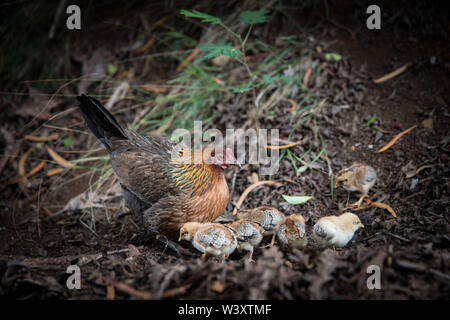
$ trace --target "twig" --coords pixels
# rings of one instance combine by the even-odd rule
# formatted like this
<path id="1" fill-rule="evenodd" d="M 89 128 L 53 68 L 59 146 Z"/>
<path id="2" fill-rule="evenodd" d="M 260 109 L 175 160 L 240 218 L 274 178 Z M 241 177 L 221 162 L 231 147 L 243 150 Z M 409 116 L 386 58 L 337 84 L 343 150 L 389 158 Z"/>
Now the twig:
<path id="1" fill-rule="evenodd" d="M 373 82 L 376 83 L 381 83 L 386 81 L 399 75 L 405 71 L 408 67 L 410 65 L 409 63 L 384 76 L 374 80 Z"/>
<path id="2" fill-rule="evenodd" d="M 264 180 L 266 181 L 260 181 L 251 185 L 245 189 L 243 193 L 241 195 L 233 211 L 233 215 L 236 215 L 237 212 L 247 196 L 254 189 L 264 185 L 269 185 L 277 187 L 277 188 L 283 186 L 283 184 L 275 181 Z"/>

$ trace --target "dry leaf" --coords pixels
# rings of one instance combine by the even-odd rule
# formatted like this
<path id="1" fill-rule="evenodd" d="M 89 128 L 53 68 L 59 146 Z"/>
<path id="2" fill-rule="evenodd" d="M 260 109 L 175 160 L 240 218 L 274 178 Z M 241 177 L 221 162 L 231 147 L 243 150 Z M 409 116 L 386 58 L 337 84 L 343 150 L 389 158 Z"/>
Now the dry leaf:
<path id="1" fill-rule="evenodd" d="M 430 119 L 426 119 L 422 121 L 422 126 L 429 129 L 433 129 L 433 119 L 429 118 Z"/>
<path id="2" fill-rule="evenodd" d="M 267 145 L 266 147 L 269 149 L 283 149 L 290 148 L 297 145 L 302 143 L 303 141 L 304 140 L 299 140 L 299 141 L 286 145 L 279 146 L 275 146 Z"/>
<path id="3" fill-rule="evenodd" d="M 218 280 L 215 280 L 211 282 L 211 290 L 214 291 L 218 293 L 222 293 L 224 291 L 225 287 L 222 282 Z"/>
<path id="4" fill-rule="evenodd" d="M 407 64 L 403 66 L 388 74 L 373 81 L 376 83 L 381 83 L 386 81 L 399 75 L 405 71 L 409 65 L 410 64 Z"/>
<path id="5" fill-rule="evenodd" d="M 312 72 L 312 68 L 310 67 L 308 67 L 307 71 L 306 71 L 304 76 L 303 79 L 303 85 L 307 86 L 308 82 L 309 79 Z"/>
<path id="6" fill-rule="evenodd" d="M 40 171 L 45 166 L 46 162 L 46 161 L 43 160 L 35 167 L 23 176 L 20 176 L 15 178 L 9 182 L 8 183 L 8 184 L 12 184 L 26 181 L 26 178 L 28 178 Z"/>
<path id="7" fill-rule="evenodd" d="M 52 135 L 45 137 L 41 137 L 29 135 L 25 135 L 24 138 L 26 140 L 38 142 L 43 142 L 48 141 L 55 140 L 59 138 L 59 135 L 57 134 L 52 134 Z"/>
<path id="8" fill-rule="evenodd" d="M 220 67 L 224 67 L 230 60 L 231 58 L 228 56 L 222 55 L 218 55 L 220 56 L 216 56 L 212 61 L 213 65 Z"/>
<path id="9" fill-rule="evenodd" d="M 106 289 L 107 289 L 107 299 L 112 300 L 116 299 L 115 298 L 115 289 L 113 285 L 108 285 Z"/>
<path id="10" fill-rule="evenodd" d="M 176 72 L 179 72 L 184 69 L 186 65 L 196 57 L 199 52 L 199 48 L 195 48 L 183 62 L 177 67 Z"/>
<path id="11" fill-rule="evenodd" d="M 34 149 L 35 148 L 31 147 L 25 152 L 19 161 L 18 168 L 20 178 L 25 176 L 25 165 L 26 159 L 27 159 L 29 155 Z"/>
<path id="12" fill-rule="evenodd" d="M 49 177 L 60 173 L 64 171 L 64 169 L 62 168 L 58 168 L 50 170 L 45 174 Z"/>
<path id="13" fill-rule="evenodd" d="M 395 136 L 390 142 L 376 152 L 378 153 L 386 151 L 388 149 L 394 144 L 405 134 L 409 132 L 417 127 L 417 125 L 415 125 L 403 131 Z"/>
<path id="14" fill-rule="evenodd" d="M 56 153 L 53 149 L 48 146 L 46 148 L 48 152 L 52 158 L 54 160 L 60 165 L 67 168 L 72 168 L 76 166 L 72 163 L 66 160 Z"/>

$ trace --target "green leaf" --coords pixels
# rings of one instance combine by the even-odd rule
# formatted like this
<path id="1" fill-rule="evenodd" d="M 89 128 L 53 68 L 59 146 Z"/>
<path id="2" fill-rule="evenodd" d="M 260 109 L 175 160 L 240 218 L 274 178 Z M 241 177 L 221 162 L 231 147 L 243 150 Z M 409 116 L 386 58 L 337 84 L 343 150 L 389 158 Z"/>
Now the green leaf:
<path id="1" fill-rule="evenodd" d="M 192 10 L 192 11 L 182 9 L 180 12 L 184 16 L 198 19 L 202 19 L 202 22 L 205 22 L 213 24 L 221 24 L 222 22 L 220 18 L 204 13 L 200 12 L 196 10 Z"/>
<path id="2" fill-rule="evenodd" d="M 114 75 L 116 73 L 117 69 L 118 68 L 114 65 L 110 63 L 107 66 L 107 71 L 109 75 Z"/>
<path id="3" fill-rule="evenodd" d="M 245 11 L 240 14 L 240 16 L 239 21 L 244 23 L 251 24 L 265 23 L 271 19 L 271 16 L 267 14 L 271 11 L 267 10 L 257 10 L 255 11 Z"/>
<path id="4" fill-rule="evenodd" d="M 73 138 L 67 137 L 69 138 L 64 138 L 63 141 L 64 146 L 66 147 L 70 146 L 73 142 Z"/>
<path id="5" fill-rule="evenodd" d="M 231 44 L 225 43 L 221 43 L 223 44 L 204 44 L 199 46 L 200 49 L 206 51 L 207 53 L 206 55 L 196 60 L 200 61 L 213 58 L 217 56 L 222 55 L 228 56 L 232 58 L 235 58 L 241 56 L 241 53 L 239 49 L 235 49 Z"/>
<path id="6" fill-rule="evenodd" d="M 239 87 L 233 88 L 232 92 L 235 93 L 243 93 L 249 91 L 251 87 L 251 82 L 250 82 L 244 87 Z"/>
<path id="7" fill-rule="evenodd" d="M 306 202 L 313 198 L 312 196 L 292 196 L 282 195 L 283 198 L 289 203 L 294 205 L 299 204 L 305 203 Z"/>
<path id="8" fill-rule="evenodd" d="M 367 122 L 366 125 L 368 127 L 375 121 L 376 117 L 376 115 L 375 115 L 371 117 L 370 118 Z"/>
<path id="9" fill-rule="evenodd" d="M 342 58 L 342 56 L 336 53 L 326 53 L 325 55 L 325 59 L 328 61 L 340 61 Z"/>

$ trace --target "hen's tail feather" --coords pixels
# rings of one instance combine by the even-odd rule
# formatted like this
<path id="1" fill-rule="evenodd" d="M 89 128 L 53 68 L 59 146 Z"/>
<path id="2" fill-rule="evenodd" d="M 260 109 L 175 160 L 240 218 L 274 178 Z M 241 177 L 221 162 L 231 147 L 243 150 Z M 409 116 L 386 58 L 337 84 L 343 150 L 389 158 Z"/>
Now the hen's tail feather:
<path id="1" fill-rule="evenodd" d="M 76 97 L 79 102 L 79 106 L 87 126 L 93 133 L 106 147 L 110 152 L 112 147 L 110 140 L 112 138 L 116 138 L 122 140 L 126 140 L 128 139 L 127 135 L 115 118 L 98 100 L 84 94 Z"/>

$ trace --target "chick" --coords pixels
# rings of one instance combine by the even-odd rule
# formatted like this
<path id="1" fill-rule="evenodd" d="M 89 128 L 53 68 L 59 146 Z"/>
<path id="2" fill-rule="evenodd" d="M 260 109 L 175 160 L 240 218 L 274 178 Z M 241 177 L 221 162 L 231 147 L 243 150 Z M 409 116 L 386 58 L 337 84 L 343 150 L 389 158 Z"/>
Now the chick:
<path id="1" fill-rule="evenodd" d="M 370 166 L 364 164 L 360 164 L 356 163 L 358 164 L 354 164 L 348 168 L 343 169 L 338 172 L 336 176 L 335 189 L 341 186 L 346 190 L 350 192 L 355 191 L 359 191 L 362 195 L 358 202 L 356 202 L 359 207 L 363 199 L 366 198 L 369 191 L 375 183 L 377 178 L 377 174 L 374 168 Z"/>
<path id="2" fill-rule="evenodd" d="M 248 261 L 253 261 L 252 258 L 254 247 L 258 246 L 261 242 L 263 238 L 264 228 L 257 223 L 251 221 L 245 220 L 237 221 L 232 223 L 225 225 L 235 232 L 238 242 L 237 250 L 245 250 L 249 252 Z"/>
<path id="3" fill-rule="evenodd" d="M 205 259 L 208 255 L 219 256 L 226 259 L 237 247 L 237 239 L 234 233 L 229 229 L 223 225 L 218 223 L 209 223 L 187 222 L 181 227 L 180 232 L 179 241 L 184 240 L 191 241 L 193 246 L 198 250 L 203 253 L 202 259 Z"/>
<path id="4" fill-rule="evenodd" d="M 299 214 L 291 214 L 285 218 L 284 222 L 280 226 L 277 233 L 278 240 L 280 241 L 283 246 L 288 246 L 291 250 L 295 248 L 300 249 L 306 247 L 308 241 L 307 240 L 305 226 L 305 221 L 303 217 Z"/>
<path id="5" fill-rule="evenodd" d="M 271 207 L 263 206 L 248 210 L 242 210 L 237 212 L 235 216 L 235 220 L 249 220 L 255 222 L 259 224 L 265 229 L 264 236 L 268 235 L 272 235 L 272 239 L 270 245 L 273 246 L 275 239 L 276 233 L 280 224 L 284 221 L 285 215 L 276 209 Z"/>
<path id="6" fill-rule="evenodd" d="M 364 226 L 361 222 L 358 216 L 350 212 L 346 212 L 339 216 L 329 216 L 319 219 L 317 223 L 313 226 L 313 234 L 321 246 L 327 246 L 344 247 L 352 238 L 354 234 L 360 227 L 364 228 Z"/>

